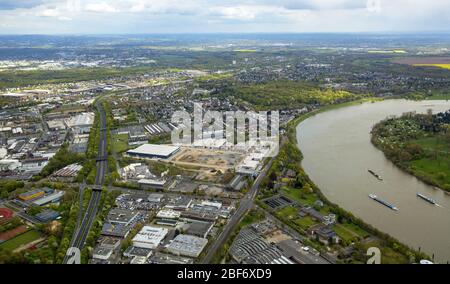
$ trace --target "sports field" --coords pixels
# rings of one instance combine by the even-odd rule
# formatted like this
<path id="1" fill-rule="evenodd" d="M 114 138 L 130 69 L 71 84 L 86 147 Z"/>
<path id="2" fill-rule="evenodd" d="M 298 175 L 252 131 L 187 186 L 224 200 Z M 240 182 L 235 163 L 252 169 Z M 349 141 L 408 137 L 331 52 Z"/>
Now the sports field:
<path id="1" fill-rule="evenodd" d="M 4 249 L 9 251 L 13 251 L 21 246 L 29 243 L 39 239 L 41 236 L 38 232 L 34 230 L 30 230 L 11 239 L 5 242 L 0 244 L 0 249 Z"/>

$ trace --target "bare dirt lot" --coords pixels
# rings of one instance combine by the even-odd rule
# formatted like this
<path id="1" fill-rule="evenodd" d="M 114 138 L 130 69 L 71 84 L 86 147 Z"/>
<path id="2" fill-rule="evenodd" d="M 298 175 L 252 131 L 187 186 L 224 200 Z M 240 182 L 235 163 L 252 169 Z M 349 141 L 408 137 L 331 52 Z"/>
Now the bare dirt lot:
<path id="1" fill-rule="evenodd" d="M 217 150 L 201 149 L 185 148 L 171 160 L 174 164 L 182 166 L 206 168 L 225 171 L 232 168 L 236 165 L 243 159 L 243 155 L 241 153 L 224 151 Z"/>

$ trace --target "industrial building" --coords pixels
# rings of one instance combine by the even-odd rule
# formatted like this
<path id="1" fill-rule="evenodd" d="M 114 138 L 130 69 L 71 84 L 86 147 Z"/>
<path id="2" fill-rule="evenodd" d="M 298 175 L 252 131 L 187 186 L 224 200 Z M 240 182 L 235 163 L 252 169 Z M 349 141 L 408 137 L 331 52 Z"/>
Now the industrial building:
<path id="1" fill-rule="evenodd" d="M 235 191 L 239 191 L 247 185 L 247 182 L 244 176 L 237 174 L 239 175 L 235 175 L 235 176 L 229 183 L 226 188 L 229 190 Z"/>
<path id="2" fill-rule="evenodd" d="M 167 251 L 173 254 L 178 255 L 193 257 L 198 257 L 206 246 L 208 242 L 207 239 L 189 235 L 180 234 L 167 246 Z"/>
<path id="3" fill-rule="evenodd" d="M 162 242 L 166 236 L 168 232 L 169 231 L 165 228 L 161 228 L 149 226 L 144 226 L 140 232 L 133 238 L 133 246 L 141 248 L 155 249 Z"/>
<path id="4" fill-rule="evenodd" d="M 80 134 L 89 133 L 94 121 L 94 113 L 88 112 L 90 113 L 82 113 L 73 117 L 72 117 L 66 121 L 67 126 L 72 129 L 72 131 L 76 134 Z"/>
<path id="5" fill-rule="evenodd" d="M 142 219 L 143 214 L 140 213 L 140 212 L 123 209 L 115 208 L 110 211 L 108 215 L 107 219 L 103 225 L 101 234 L 105 236 L 110 236 L 114 237 L 125 238 L 129 233 L 136 223 L 137 222 Z"/>
<path id="6" fill-rule="evenodd" d="M 106 261 L 107 260 L 112 256 L 113 252 L 113 250 L 109 248 L 100 247 L 96 247 L 93 252 L 93 258 L 95 259 L 102 260 Z"/>
<path id="7" fill-rule="evenodd" d="M 230 248 L 230 254 L 236 262 L 244 264 L 293 264 L 294 262 L 287 258 L 280 249 L 270 244 L 259 235 L 256 232 L 254 228 L 250 227 L 241 230 Z"/>
<path id="8" fill-rule="evenodd" d="M 59 202 L 64 195 L 66 193 L 63 191 L 59 191 L 55 192 L 33 201 L 33 205 L 38 206 L 43 206 L 48 204 L 53 203 Z"/>
<path id="9" fill-rule="evenodd" d="M 122 180 L 126 181 L 133 180 L 148 179 L 156 177 L 150 172 L 150 171 L 147 165 L 146 165 L 142 163 L 132 163 L 120 169 L 119 172 Z"/>
<path id="10" fill-rule="evenodd" d="M 63 181 L 73 181 L 78 174 L 79 172 L 82 168 L 82 166 L 78 164 L 71 164 L 59 170 L 52 174 L 51 178 L 56 180 Z"/>
<path id="11" fill-rule="evenodd" d="M 34 190 L 33 190 L 23 193 L 18 196 L 19 199 L 23 201 L 28 201 L 44 196 L 45 193 L 44 192 L 42 189 L 36 189 Z"/>
<path id="12" fill-rule="evenodd" d="M 151 189 L 155 190 L 162 191 L 169 187 L 170 187 L 171 184 L 173 184 L 173 180 L 171 179 L 140 179 L 139 181 L 138 179 L 138 184 L 141 189 Z"/>
<path id="13" fill-rule="evenodd" d="M 163 209 L 158 212 L 156 216 L 156 223 L 160 225 L 172 226 L 176 226 L 181 215 L 181 212 L 172 210 L 170 209 Z"/>
<path id="14" fill-rule="evenodd" d="M 143 248 L 132 246 L 130 246 L 125 250 L 123 254 L 124 256 L 129 258 L 133 258 L 137 256 L 140 256 L 148 258 L 152 255 L 152 250 L 147 248 Z"/>
<path id="15" fill-rule="evenodd" d="M 35 218 L 39 221 L 43 223 L 46 223 L 57 219 L 60 215 L 60 213 L 56 211 L 48 209 L 47 209 L 36 215 Z"/>
<path id="16" fill-rule="evenodd" d="M 162 202 L 163 197 L 164 199 L 164 194 L 156 193 L 153 193 L 149 194 L 149 195 L 147 199 L 149 202 L 158 203 Z"/>
<path id="17" fill-rule="evenodd" d="M 165 159 L 169 158 L 180 150 L 180 147 L 176 146 L 163 145 L 149 144 L 144 144 L 135 149 L 127 151 L 127 155 L 139 158 L 160 159 Z"/>
<path id="18" fill-rule="evenodd" d="M 121 224 L 125 226 L 129 226 L 133 224 L 137 220 L 139 216 L 139 212 L 124 209 L 120 209 L 116 208 L 110 211 L 107 218 L 108 222 L 116 224 Z"/>
<path id="19" fill-rule="evenodd" d="M 131 260 L 130 264 L 147 264 L 148 262 L 148 258 L 141 256 L 136 256 Z"/>
<path id="20" fill-rule="evenodd" d="M 188 229 L 186 231 L 187 234 L 195 236 L 202 238 L 207 238 L 207 237 L 214 225 L 214 223 L 212 222 L 192 221 L 189 225 Z"/>

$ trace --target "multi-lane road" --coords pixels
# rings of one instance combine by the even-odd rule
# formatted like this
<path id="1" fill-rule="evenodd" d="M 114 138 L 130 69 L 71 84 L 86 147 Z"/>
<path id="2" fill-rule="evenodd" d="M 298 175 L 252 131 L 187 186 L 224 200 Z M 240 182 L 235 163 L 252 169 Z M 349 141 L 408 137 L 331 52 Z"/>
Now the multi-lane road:
<path id="1" fill-rule="evenodd" d="M 102 192 L 101 187 L 104 181 L 108 169 L 107 139 L 106 116 L 105 112 L 101 104 L 97 101 L 96 106 L 100 116 L 100 138 L 98 152 L 98 157 L 96 163 L 96 174 L 95 183 L 89 203 L 82 220 L 80 226 L 78 226 L 74 233 L 70 247 L 79 249 L 80 250 L 83 248 L 93 222 L 96 216 Z M 70 255 L 66 255 L 62 263 L 68 263 Z"/>

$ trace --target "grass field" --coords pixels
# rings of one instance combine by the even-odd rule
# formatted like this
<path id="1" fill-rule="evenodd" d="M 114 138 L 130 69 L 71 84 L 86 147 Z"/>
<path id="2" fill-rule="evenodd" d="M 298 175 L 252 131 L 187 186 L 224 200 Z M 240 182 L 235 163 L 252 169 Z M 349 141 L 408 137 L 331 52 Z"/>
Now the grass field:
<path id="1" fill-rule="evenodd" d="M 433 180 L 437 184 L 442 185 L 439 187 L 445 188 L 444 184 L 445 185 L 450 185 L 450 158 L 447 154 L 446 156 L 439 156 L 436 160 L 428 158 L 417 160 L 411 162 L 411 169 L 415 175 L 429 179 Z"/>
<path id="2" fill-rule="evenodd" d="M 129 147 L 128 146 L 128 135 L 126 134 L 117 134 L 113 135 L 113 151 L 117 153 L 121 153 L 127 151 Z"/>
<path id="3" fill-rule="evenodd" d="M 298 225 L 304 230 L 306 230 L 312 226 L 318 223 L 311 218 L 312 217 L 306 216 L 308 217 L 299 218 L 294 221 L 294 223 Z"/>
<path id="4" fill-rule="evenodd" d="M 346 228 L 346 229 L 351 231 L 357 235 L 363 238 L 369 237 L 370 236 L 369 233 L 368 233 L 356 225 L 354 224 L 347 223 L 340 225 Z"/>
<path id="5" fill-rule="evenodd" d="M 450 151 L 450 148 L 448 143 L 443 140 L 445 139 L 438 137 L 427 137 L 425 138 L 419 139 L 414 141 L 414 143 L 416 143 L 420 145 L 425 149 L 423 150 L 433 150 L 435 149 L 439 151 L 443 151 L 447 152 Z"/>
<path id="6" fill-rule="evenodd" d="M 450 93 L 445 94 L 439 93 L 437 93 L 430 96 L 427 96 L 426 99 L 429 100 L 450 100 Z"/>
<path id="7" fill-rule="evenodd" d="M 406 264 L 410 263 L 408 258 L 404 255 L 398 253 L 389 247 L 386 246 L 382 244 L 378 241 L 370 241 L 372 242 L 365 243 L 363 246 L 363 251 L 367 251 L 368 248 L 372 247 L 376 247 L 380 248 L 381 252 L 381 263 L 384 264 Z"/>
<path id="8" fill-rule="evenodd" d="M 421 67 L 435 67 L 439 68 L 446 69 L 450 70 L 450 64 L 415 64 L 412 66 Z"/>
<path id="9" fill-rule="evenodd" d="M 303 190 L 302 189 L 284 188 L 283 190 L 283 194 L 297 202 L 302 205 L 312 206 L 318 198 L 317 197 L 314 193 L 307 193 Z"/>
<path id="10" fill-rule="evenodd" d="M 294 219 L 297 217 L 298 211 L 297 209 L 291 206 L 287 206 L 278 211 L 277 212 L 276 214 L 282 218 L 290 220 Z"/>
<path id="11" fill-rule="evenodd" d="M 0 249 L 4 249 L 10 251 L 12 251 L 18 248 L 22 245 L 24 245 L 34 241 L 40 238 L 41 236 L 38 232 L 34 230 L 31 230 L 17 236 L 16 237 L 5 242 L 1 244 L 0 245 Z"/>
<path id="12" fill-rule="evenodd" d="M 369 234 L 357 226 L 353 224 L 346 223 L 344 224 L 337 224 L 333 227 L 336 233 L 341 239 L 347 243 L 348 243 L 359 240 L 359 239 L 363 239 L 369 236 Z"/>
<path id="13" fill-rule="evenodd" d="M 422 159 L 411 161 L 410 167 L 414 174 L 425 179 L 431 180 L 435 183 L 440 185 L 440 187 L 444 187 L 444 185 L 450 185 L 450 145 L 442 138 L 438 136 L 434 136 L 413 141 L 421 146 L 428 153 L 428 157 Z"/>

